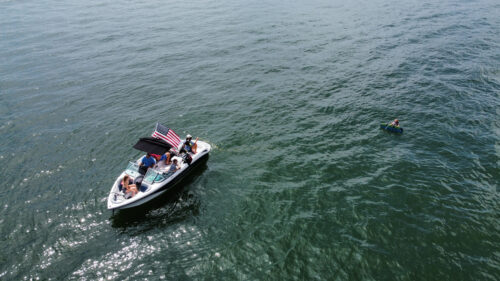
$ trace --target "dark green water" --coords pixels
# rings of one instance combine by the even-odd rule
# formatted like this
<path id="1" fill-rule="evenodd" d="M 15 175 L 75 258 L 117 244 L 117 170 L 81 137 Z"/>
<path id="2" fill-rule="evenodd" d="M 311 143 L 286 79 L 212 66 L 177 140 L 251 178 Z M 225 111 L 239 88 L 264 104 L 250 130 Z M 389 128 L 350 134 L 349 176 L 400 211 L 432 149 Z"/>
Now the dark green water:
<path id="1" fill-rule="evenodd" d="M 498 184 L 500 177 L 500 3 L 496 1 L 218 1 L 80 1 L 23 0 L 0 2 L 0 280 L 449 280 L 498 280 L 500 276 L 500 220 Z M 106 208 L 106 197 L 113 182 L 128 161 L 140 156 L 131 147 L 139 137 L 150 135 L 157 120 L 171 127 L 181 135 L 190 133 L 214 145 L 209 161 L 184 182 L 178 193 L 129 212 L 110 213 Z M 379 123 L 398 117 L 406 131 L 401 136 L 379 130 Z"/>

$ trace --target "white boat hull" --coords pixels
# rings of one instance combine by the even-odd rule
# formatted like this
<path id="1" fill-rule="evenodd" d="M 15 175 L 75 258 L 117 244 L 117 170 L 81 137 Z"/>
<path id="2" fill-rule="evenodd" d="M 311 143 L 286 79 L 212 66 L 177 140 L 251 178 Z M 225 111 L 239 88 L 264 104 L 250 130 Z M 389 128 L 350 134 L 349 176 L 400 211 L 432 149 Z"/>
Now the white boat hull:
<path id="1" fill-rule="evenodd" d="M 203 159 L 207 157 L 211 149 L 210 144 L 202 141 L 198 141 L 197 153 L 193 155 L 191 165 L 180 161 L 179 160 L 181 168 L 167 179 L 160 182 L 154 182 L 151 184 L 143 182 L 142 186 L 148 188 L 144 191 L 139 191 L 136 195 L 131 198 L 125 199 L 122 192 L 120 192 L 118 186 L 125 175 L 125 171 L 116 179 L 110 191 L 107 202 L 107 206 L 109 210 L 132 208 L 143 204 L 161 195 L 170 190 L 183 178 L 190 173 L 193 168 L 203 161 Z M 180 157 L 174 157 L 180 160 Z"/>

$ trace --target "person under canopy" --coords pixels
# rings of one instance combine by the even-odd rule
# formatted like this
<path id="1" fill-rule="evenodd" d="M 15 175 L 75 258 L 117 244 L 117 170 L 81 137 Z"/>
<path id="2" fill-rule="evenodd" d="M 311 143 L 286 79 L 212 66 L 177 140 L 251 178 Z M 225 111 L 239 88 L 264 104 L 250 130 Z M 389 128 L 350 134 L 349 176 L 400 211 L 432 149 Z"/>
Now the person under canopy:
<path id="1" fill-rule="evenodd" d="M 146 174 L 147 170 L 154 167 L 156 163 L 156 161 L 153 156 L 149 153 L 147 153 L 146 156 L 143 157 L 140 164 L 139 171 L 142 174 Z"/>

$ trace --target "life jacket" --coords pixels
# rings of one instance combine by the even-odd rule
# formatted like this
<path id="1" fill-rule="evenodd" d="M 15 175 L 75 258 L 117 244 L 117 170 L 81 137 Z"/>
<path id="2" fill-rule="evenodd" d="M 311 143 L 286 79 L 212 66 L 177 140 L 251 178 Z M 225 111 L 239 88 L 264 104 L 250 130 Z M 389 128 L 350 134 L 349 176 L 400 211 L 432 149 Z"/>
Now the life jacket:
<path id="1" fill-rule="evenodd" d="M 184 144 L 184 149 L 189 152 L 192 152 L 192 147 L 193 143 L 192 145 L 191 141 L 185 141 Z"/>

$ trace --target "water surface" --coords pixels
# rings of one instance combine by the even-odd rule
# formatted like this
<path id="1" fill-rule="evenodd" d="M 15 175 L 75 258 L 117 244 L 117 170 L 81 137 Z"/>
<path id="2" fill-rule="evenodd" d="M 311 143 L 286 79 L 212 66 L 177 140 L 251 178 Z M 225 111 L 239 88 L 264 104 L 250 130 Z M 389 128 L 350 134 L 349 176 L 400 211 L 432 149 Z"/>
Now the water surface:
<path id="1" fill-rule="evenodd" d="M 197 280 L 497 280 L 500 272 L 499 178 L 500 140 L 500 4 L 496 1 L 251 1 L 80 1 L 0 1 L 0 181 L 0 280 Z M 129 212 L 110 213 L 106 208 L 107 192 L 128 161 L 141 155 L 131 148 L 137 138 L 151 134 L 157 120 L 169 126 L 182 136 L 189 132 L 214 146 L 209 160 L 183 183 L 178 193 Z M 399 117 L 406 133 L 397 136 L 378 129 L 379 123 Z"/>

